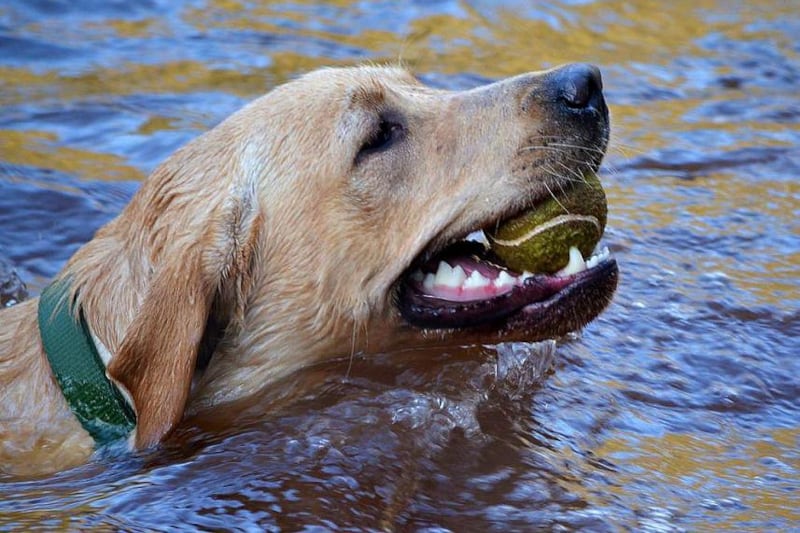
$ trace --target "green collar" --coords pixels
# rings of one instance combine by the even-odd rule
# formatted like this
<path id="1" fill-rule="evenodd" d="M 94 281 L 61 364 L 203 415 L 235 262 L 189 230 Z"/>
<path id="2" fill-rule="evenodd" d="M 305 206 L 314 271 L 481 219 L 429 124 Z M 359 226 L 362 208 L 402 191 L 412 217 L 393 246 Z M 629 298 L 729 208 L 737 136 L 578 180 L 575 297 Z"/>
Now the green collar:
<path id="1" fill-rule="evenodd" d="M 56 379 L 69 406 L 82 425 L 99 447 L 127 437 L 136 426 L 135 414 L 118 389 L 107 377 L 105 367 L 92 340 L 82 313 L 74 313 L 74 301 L 70 301 L 70 282 L 59 280 L 44 289 L 40 296 L 38 308 L 38 323 L 43 346 Z"/>

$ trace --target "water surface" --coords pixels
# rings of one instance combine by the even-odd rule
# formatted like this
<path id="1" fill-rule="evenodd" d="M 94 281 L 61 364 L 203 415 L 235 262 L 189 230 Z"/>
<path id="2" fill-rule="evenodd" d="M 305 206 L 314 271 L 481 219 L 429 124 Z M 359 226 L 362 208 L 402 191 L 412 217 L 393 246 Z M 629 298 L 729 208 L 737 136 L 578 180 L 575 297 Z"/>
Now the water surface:
<path id="1" fill-rule="evenodd" d="M 318 66 L 401 60 L 432 85 L 458 89 L 569 61 L 589 61 L 602 66 L 615 137 L 601 175 L 609 196 L 608 240 L 623 273 L 616 298 L 609 310 L 580 334 L 550 345 L 504 347 L 499 368 L 493 347 L 393 354 L 311 368 L 244 404 L 221 409 L 217 417 L 187 421 L 163 449 L 141 456 L 106 457 L 47 479 L 22 482 L 0 478 L 0 530 L 212 530 L 385 529 L 439 531 L 623 530 L 646 531 L 771 531 L 800 529 L 800 185 L 800 16 L 794 2 L 679 1 L 433 2 L 313 2 L 8 0 L 0 6 L 0 254 L 36 294 L 77 247 L 120 210 L 149 172 L 168 154 L 271 86 Z"/>

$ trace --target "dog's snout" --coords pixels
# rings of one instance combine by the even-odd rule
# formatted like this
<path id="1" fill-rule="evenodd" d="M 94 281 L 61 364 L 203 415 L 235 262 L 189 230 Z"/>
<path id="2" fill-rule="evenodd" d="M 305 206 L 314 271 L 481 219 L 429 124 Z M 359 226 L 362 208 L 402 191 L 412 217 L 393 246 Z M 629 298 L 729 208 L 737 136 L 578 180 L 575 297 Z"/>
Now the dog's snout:
<path id="1" fill-rule="evenodd" d="M 599 109 L 603 106 L 602 83 L 602 77 L 600 71 L 596 66 L 587 64 L 573 64 L 564 67 L 554 72 L 553 83 L 555 84 L 559 100 L 569 108 L 578 110 L 590 108 Z"/>

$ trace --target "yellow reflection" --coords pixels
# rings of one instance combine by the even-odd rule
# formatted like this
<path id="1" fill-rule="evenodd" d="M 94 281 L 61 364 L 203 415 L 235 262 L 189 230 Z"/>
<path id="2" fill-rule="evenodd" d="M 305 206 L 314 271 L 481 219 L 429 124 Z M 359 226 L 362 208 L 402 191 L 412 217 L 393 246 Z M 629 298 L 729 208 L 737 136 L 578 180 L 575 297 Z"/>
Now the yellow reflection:
<path id="1" fill-rule="evenodd" d="M 154 19 L 114 19 L 110 20 L 105 20 L 101 23 L 91 24 L 86 24 L 87 28 L 91 28 L 94 26 L 98 29 L 106 31 L 112 31 L 118 38 L 143 38 L 161 33 L 165 33 L 167 29 L 163 23 Z"/>
<path id="2" fill-rule="evenodd" d="M 597 452 L 599 456 L 613 459 L 614 455 L 623 455 L 628 474 L 618 473 L 616 483 L 606 485 L 607 489 L 624 497 L 629 493 L 631 484 L 650 479 L 702 495 L 703 501 L 697 501 L 698 508 L 705 503 L 708 507 L 707 515 L 716 519 L 724 517 L 727 521 L 715 524 L 722 529 L 732 531 L 742 524 L 761 515 L 762 519 L 779 517 L 787 522 L 800 521 L 800 506 L 777 483 L 766 481 L 775 475 L 773 460 L 781 461 L 795 471 L 799 466 L 795 451 L 800 440 L 800 428 L 776 429 L 761 440 L 752 441 L 752 435 L 743 440 L 730 435 L 719 438 L 702 438 L 696 435 L 680 433 L 669 433 L 659 437 L 632 437 L 631 441 L 620 438 L 609 440 Z M 732 498 L 741 503 L 741 509 L 726 508 L 718 513 L 714 511 L 714 506 Z M 654 505 L 669 507 L 675 502 L 667 501 L 654 501 Z M 753 480 L 755 484 L 742 485 L 742 478 Z M 759 490 L 751 490 L 757 485 Z"/>
<path id="3" fill-rule="evenodd" d="M 0 130 L 0 160 L 10 164 L 52 169 L 84 179 L 113 181 L 118 180 L 142 180 L 144 176 L 141 170 L 126 164 L 119 157 L 105 153 L 54 146 L 55 136 L 33 131 Z"/>

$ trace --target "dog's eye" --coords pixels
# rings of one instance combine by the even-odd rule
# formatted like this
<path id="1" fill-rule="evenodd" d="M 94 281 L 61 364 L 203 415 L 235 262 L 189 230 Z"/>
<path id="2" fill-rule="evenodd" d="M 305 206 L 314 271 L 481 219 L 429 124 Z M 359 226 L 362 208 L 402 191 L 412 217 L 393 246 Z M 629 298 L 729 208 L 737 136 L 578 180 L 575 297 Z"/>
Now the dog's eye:
<path id="1" fill-rule="evenodd" d="M 374 130 L 361 147 L 356 157 L 356 163 L 371 154 L 384 151 L 389 148 L 397 141 L 403 137 L 404 131 L 402 124 L 390 120 L 382 119 Z"/>

